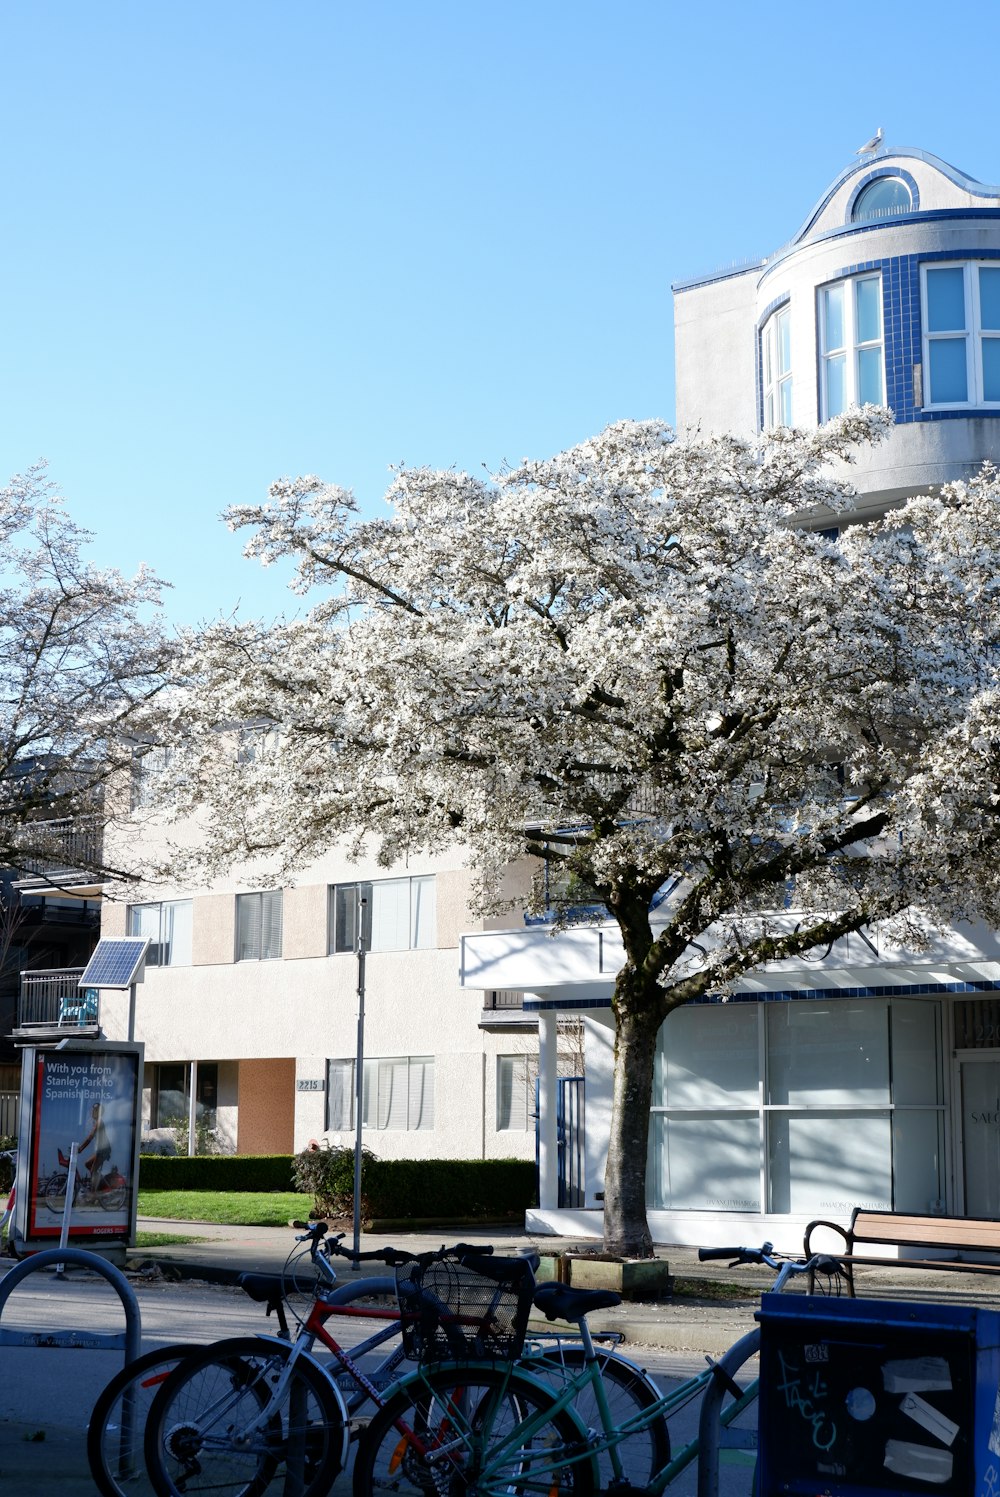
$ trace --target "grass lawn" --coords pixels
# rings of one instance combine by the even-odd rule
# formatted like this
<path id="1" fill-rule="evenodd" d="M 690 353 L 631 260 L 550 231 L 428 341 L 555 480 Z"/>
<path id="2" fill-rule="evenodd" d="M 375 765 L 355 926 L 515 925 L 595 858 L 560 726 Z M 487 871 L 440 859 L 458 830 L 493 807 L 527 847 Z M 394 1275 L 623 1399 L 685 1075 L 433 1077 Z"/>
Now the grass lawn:
<path id="1" fill-rule="evenodd" d="M 138 1197 L 138 1215 L 186 1221 L 198 1221 L 227 1225 L 248 1225 L 286 1227 L 291 1219 L 307 1219 L 312 1212 L 313 1196 L 289 1192 L 141 1191 Z"/>
<path id="2" fill-rule="evenodd" d="M 165 1246 L 181 1245 L 206 1241 L 210 1239 L 192 1234 L 149 1231 L 137 1231 L 135 1246 L 140 1249 L 148 1249 Z"/>

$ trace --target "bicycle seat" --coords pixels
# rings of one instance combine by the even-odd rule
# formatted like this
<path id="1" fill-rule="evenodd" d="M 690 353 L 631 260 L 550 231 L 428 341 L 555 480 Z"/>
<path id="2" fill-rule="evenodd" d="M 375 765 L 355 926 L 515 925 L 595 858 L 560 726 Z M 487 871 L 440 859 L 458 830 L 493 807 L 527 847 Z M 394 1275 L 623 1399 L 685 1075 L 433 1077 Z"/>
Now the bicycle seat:
<path id="1" fill-rule="evenodd" d="M 533 1299 L 533 1304 L 551 1320 L 559 1318 L 570 1321 L 578 1321 L 591 1311 L 616 1307 L 622 1303 L 622 1295 L 610 1290 L 594 1290 L 578 1289 L 552 1282 L 537 1286 Z"/>
<path id="2" fill-rule="evenodd" d="M 282 1302 L 283 1294 L 281 1277 L 277 1275 L 250 1273 L 241 1273 L 237 1281 L 239 1286 L 253 1300 L 264 1303 L 269 1307 L 275 1307 Z"/>

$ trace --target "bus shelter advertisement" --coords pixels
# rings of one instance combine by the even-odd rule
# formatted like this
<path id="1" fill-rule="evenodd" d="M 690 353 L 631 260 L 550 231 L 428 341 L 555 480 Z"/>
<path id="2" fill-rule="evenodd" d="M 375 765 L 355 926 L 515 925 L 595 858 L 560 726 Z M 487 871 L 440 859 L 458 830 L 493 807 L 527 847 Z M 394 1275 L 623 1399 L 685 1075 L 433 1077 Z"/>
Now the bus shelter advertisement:
<path id="1" fill-rule="evenodd" d="M 134 1214 L 133 1190 L 141 1057 L 136 1049 L 100 1051 L 36 1051 L 26 1238 L 37 1239 L 60 1236 L 68 1194 L 71 1198 L 70 1238 L 128 1237 Z M 77 1143 L 77 1151 L 72 1180 L 69 1168 L 71 1145 Z"/>

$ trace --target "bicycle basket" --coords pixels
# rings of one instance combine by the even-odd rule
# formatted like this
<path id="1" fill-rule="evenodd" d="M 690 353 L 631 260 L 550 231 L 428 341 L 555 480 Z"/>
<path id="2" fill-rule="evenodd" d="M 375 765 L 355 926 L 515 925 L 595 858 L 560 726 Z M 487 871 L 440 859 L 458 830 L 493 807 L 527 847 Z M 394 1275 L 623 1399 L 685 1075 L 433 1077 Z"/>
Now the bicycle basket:
<path id="1" fill-rule="evenodd" d="M 468 1257 L 459 1262 L 440 1260 L 424 1263 L 416 1261 L 398 1267 L 396 1275 L 404 1354 L 424 1364 L 447 1360 L 484 1359 L 514 1360 L 521 1353 L 534 1291 L 534 1276 L 527 1260 Z"/>

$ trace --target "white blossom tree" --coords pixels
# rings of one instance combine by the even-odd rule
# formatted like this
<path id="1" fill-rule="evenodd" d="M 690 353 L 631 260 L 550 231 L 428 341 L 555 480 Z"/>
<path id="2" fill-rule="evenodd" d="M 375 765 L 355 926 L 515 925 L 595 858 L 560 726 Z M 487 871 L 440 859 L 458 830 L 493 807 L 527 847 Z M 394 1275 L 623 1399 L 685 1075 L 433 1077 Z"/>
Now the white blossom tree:
<path id="1" fill-rule="evenodd" d="M 723 993 L 752 968 L 814 951 L 875 921 L 914 947 L 935 927 L 980 916 L 1000 926 L 997 791 L 998 613 L 995 539 L 1000 533 L 1000 480 L 994 472 L 899 508 L 875 525 L 848 524 L 853 492 L 841 476 L 856 444 L 879 438 L 890 418 L 867 407 L 808 435 L 781 430 L 757 441 L 677 439 L 659 422 L 621 423 L 573 450 L 484 479 L 457 472 L 400 471 L 389 489 L 387 516 L 364 519 L 351 494 L 311 477 L 274 484 L 267 505 L 229 510 L 229 525 L 251 531 L 246 553 L 265 563 L 294 557 L 297 591 L 319 596 L 305 616 L 272 626 L 219 623 L 189 641 L 185 670 L 191 692 L 175 730 L 185 742 L 180 811 L 199 807 L 206 840 L 195 856 L 203 870 L 258 856 L 293 871 L 339 838 L 377 846 L 386 865 L 415 848 L 461 843 L 477 873 L 481 904 L 495 906 L 504 869 L 524 854 L 594 893 L 620 927 L 626 959 L 615 981 L 616 1064 L 605 1194 L 605 1246 L 616 1253 L 649 1254 L 644 1181 L 655 1044 L 666 1016 L 692 998 Z M 236 759 L 221 728 L 238 723 L 273 728 L 269 752 Z"/>
<path id="2" fill-rule="evenodd" d="M 130 581 L 114 570 L 95 567 L 83 554 L 92 537 L 73 522 L 40 464 L 0 490 L 0 868 L 125 873 L 104 867 L 101 828 L 112 809 L 104 788 L 133 764 L 132 734 L 141 708 L 144 722 L 165 681 L 171 654 L 156 617 L 162 583 L 144 568 Z"/>

